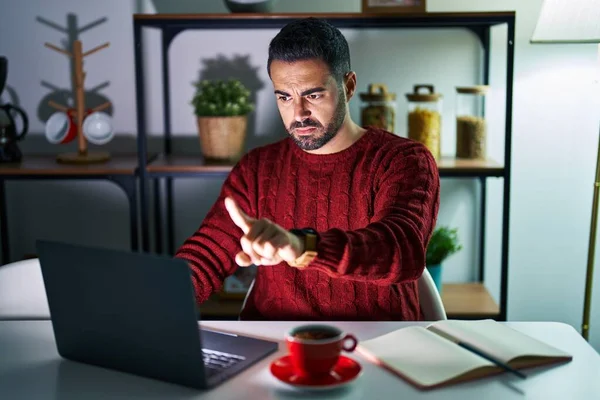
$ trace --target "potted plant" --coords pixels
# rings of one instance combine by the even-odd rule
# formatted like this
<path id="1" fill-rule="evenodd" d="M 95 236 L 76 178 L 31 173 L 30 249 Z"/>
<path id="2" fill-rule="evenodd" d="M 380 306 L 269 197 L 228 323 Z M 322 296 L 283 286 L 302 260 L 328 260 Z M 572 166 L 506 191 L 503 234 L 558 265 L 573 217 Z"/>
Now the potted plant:
<path id="1" fill-rule="evenodd" d="M 451 255 L 462 249 L 462 245 L 459 244 L 458 240 L 457 229 L 452 229 L 443 226 L 435 229 L 428 244 L 426 254 L 426 266 L 435 283 L 438 290 L 441 294 L 441 272 L 442 262 L 448 258 Z"/>
<path id="2" fill-rule="evenodd" d="M 194 83 L 196 89 L 192 102 L 197 120 L 197 125 L 202 153 L 207 160 L 228 161 L 237 161 L 243 153 L 247 127 L 247 115 L 255 108 L 250 99 L 250 92 L 237 78 L 228 80 L 203 80 Z"/>

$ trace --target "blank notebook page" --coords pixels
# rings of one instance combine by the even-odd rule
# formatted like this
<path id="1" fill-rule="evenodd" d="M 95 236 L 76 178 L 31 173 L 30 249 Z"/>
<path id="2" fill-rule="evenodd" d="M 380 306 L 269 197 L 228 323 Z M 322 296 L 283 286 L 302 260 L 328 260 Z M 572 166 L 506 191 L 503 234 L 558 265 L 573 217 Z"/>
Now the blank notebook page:
<path id="1" fill-rule="evenodd" d="M 451 379 L 476 368 L 493 366 L 493 364 L 482 358 L 475 355 L 452 342 L 442 338 L 422 327 L 415 326 L 400 329 L 377 338 L 361 342 L 359 346 L 366 350 L 374 356 L 392 368 L 398 371 L 407 378 L 425 386 L 431 385 Z"/>
<path id="2" fill-rule="evenodd" d="M 486 353 L 506 362 L 518 356 L 527 355 L 538 356 L 555 357 L 568 356 L 568 354 L 509 327 L 492 320 L 466 321 L 447 320 L 446 321 L 434 323 L 430 329 L 438 329 L 454 337 L 471 344 Z"/>

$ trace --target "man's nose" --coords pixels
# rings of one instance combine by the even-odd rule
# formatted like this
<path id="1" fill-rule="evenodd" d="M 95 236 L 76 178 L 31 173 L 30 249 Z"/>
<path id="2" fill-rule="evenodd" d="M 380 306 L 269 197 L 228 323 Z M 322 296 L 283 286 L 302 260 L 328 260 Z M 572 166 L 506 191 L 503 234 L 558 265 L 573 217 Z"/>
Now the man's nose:
<path id="1" fill-rule="evenodd" d="M 306 108 L 306 103 L 304 98 L 299 98 L 301 99 L 296 100 L 294 104 L 294 117 L 296 121 L 301 122 L 308 118 L 311 114 L 307 107 Z"/>

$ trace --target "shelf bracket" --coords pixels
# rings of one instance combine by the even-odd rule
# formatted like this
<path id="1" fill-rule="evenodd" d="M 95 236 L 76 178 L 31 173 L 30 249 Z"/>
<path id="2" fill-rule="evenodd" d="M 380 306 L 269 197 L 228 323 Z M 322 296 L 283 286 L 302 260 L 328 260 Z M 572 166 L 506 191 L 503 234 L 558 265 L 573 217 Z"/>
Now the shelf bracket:
<path id="1" fill-rule="evenodd" d="M 483 62 L 481 74 L 482 85 L 489 85 L 490 73 L 490 26 L 470 26 L 466 28 L 475 34 L 479 40 L 482 46 L 483 54 Z M 483 106 L 484 110 L 485 110 L 485 105 Z"/>
<path id="2" fill-rule="evenodd" d="M 174 39 L 178 34 L 187 29 L 188 28 L 182 27 L 165 26 L 162 31 L 163 37 L 163 41 L 167 50 Z"/>
<path id="3" fill-rule="evenodd" d="M 476 25 L 478 26 L 470 26 L 466 27 L 471 31 L 477 36 L 480 41 L 484 51 L 489 50 L 489 27 Z"/>

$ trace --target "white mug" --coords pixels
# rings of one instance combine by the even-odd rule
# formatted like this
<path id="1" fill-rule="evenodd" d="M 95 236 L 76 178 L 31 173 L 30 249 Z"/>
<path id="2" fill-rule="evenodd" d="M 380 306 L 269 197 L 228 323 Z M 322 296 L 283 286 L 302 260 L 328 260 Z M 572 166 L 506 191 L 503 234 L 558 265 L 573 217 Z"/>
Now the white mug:
<path id="1" fill-rule="evenodd" d="M 83 132 L 86 139 L 92 144 L 101 145 L 108 143 L 114 137 L 114 130 L 112 122 L 112 117 L 106 113 L 102 112 L 93 112 L 84 119 L 83 126 Z"/>

